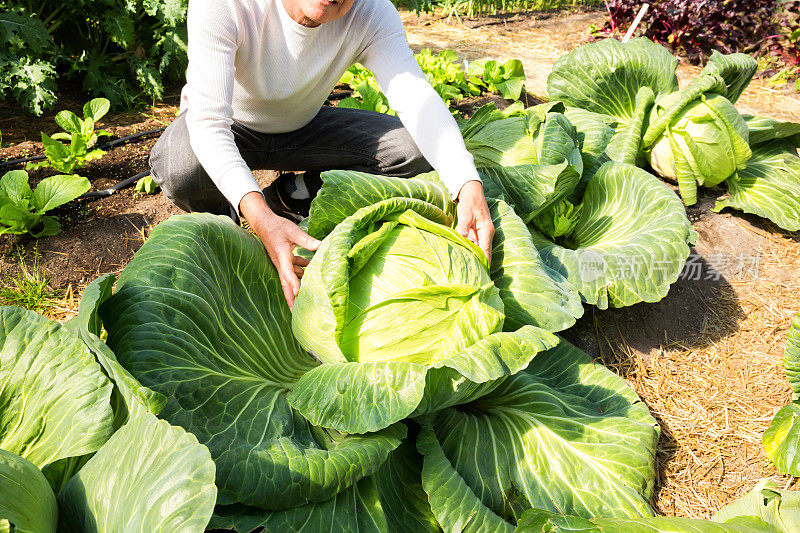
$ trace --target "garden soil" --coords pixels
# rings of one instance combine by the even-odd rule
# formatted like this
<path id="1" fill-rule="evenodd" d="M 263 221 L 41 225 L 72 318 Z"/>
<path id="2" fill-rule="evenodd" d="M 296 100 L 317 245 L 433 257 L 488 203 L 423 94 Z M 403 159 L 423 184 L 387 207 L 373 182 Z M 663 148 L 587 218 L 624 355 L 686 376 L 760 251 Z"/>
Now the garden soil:
<path id="1" fill-rule="evenodd" d="M 797 479 L 778 475 L 763 455 L 760 438 L 775 412 L 791 398 L 781 364 L 790 321 L 800 307 L 800 233 L 785 233 L 766 221 L 731 211 L 715 214 L 711 210 L 722 189 L 705 191 L 697 205 L 687 209 L 699 237 L 685 270 L 662 302 L 608 310 L 592 308 L 564 336 L 619 373 L 634 387 L 659 422 L 663 433 L 658 446 L 658 472 L 654 505 L 664 514 L 708 519 L 717 509 L 749 491 L 761 478 L 770 477 L 782 487 L 800 489 Z M 75 314 L 82 289 L 100 274 L 120 272 L 143 243 L 153 226 L 180 211 L 161 195 L 140 195 L 129 189 L 107 198 L 77 202 L 58 211 L 65 230 L 57 236 L 36 240 L 25 237 L 0 236 L 0 280 L 20 272 L 20 260 L 47 276 L 64 301 L 49 312 L 60 321 Z M 526 69 L 530 104 L 545 96 L 546 77 L 558 57 L 589 40 L 587 28 L 603 24 L 603 12 L 587 10 L 568 13 L 561 12 L 461 19 L 403 14 L 412 48 L 455 49 L 462 58 L 521 58 Z M 98 190 L 147 169 L 147 158 L 155 135 L 112 151 L 81 170 Z M 41 153 L 40 132 L 54 133 L 53 113 L 33 120 L 5 106 L 0 112 L 0 128 L 9 147 L 0 150 L 0 160 Z M 786 120 L 800 121 L 800 98 L 756 80 L 745 93 L 738 106 L 740 110 Z M 102 125 L 118 137 L 167 125 L 177 113 L 177 89 L 146 114 L 120 114 L 107 117 Z M 481 97 L 463 103 L 460 110 L 468 112 L 489 101 L 504 105 L 499 97 Z M 79 112 L 83 96 L 64 94 L 61 105 Z M 682 64 L 678 72 L 683 84 L 697 73 L 697 67 Z M 264 187 L 275 173 L 257 172 L 257 178 Z M 53 171 L 40 170 L 31 172 L 33 184 Z"/>

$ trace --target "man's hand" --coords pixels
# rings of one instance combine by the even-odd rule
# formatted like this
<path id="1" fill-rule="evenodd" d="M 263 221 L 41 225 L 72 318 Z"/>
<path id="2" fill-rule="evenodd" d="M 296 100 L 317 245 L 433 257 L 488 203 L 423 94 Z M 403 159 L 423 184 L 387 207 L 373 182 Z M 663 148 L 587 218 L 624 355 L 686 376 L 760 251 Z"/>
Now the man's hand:
<path id="1" fill-rule="evenodd" d="M 492 240 L 495 230 L 483 190 L 482 182 L 472 180 L 463 185 L 458 195 L 457 213 L 458 219 L 457 232 L 479 246 L 483 251 L 490 263 L 492 250 Z"/>
<path id="2" fill-rule="evenodd" d="M 294 223 L 277 215 L 269 209 L 262 195 L 258 192 L 252 191 L 244 196 L 240 202 L 239 209 L 248 222 L 251 228 L 263 243 L 271 260 L 278 272 L 281 284 L 287 303 L 291 309 L 300 287 L 300 279 L 303 274 L 303 268 L 308 265 L 309 260 L 294 255 L 293 251 L 297 245 L 312 251 L 319 247 L 320 242 L 304 232 Z"/>

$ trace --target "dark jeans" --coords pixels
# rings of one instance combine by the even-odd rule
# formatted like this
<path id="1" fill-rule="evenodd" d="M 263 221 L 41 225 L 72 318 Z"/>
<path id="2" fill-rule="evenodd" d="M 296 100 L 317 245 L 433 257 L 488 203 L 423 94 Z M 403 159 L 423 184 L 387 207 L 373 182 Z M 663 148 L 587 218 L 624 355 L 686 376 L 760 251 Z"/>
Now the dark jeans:
<path id="1" fill-rule="evenodd" d="M 231 127 L 239 152 L 250 169 L 323 171 L 336 169 L 360 171 L 390 176 L 411 177 L 432 169 L 398 118 L 377 112 L 324 106 L 310 123 L 295 131 L 276 134 L 266 134 L 254 131 L 235 122 Z M 235 216 L 239 206 L 231 206 L 219 191 L 200 164 L 191 147 L 184 114 L 181 114 L 164 132 L 151 151 L 150 164 L 154 180 L 177 206 L 186 211 L 200 211 Z"/>

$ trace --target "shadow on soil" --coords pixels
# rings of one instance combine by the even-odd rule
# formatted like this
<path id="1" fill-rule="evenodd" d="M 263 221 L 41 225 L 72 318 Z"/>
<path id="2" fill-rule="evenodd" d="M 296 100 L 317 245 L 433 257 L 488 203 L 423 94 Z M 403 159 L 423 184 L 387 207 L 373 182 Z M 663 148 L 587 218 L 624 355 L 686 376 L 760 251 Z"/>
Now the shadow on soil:
<path id="1" fill-rule="evenodd" d="M 700 347 L 706 346 L 736 331 L 739 322 L 744 316 L 733 289 L 724 276 L 720 275 L 704 256 L 694 251 L 679 279 L 671 288 L 667 296 L 658 303 L 642 303 L 619 309 L 600 310 L 593 306 L 588 306 L 584 315 L 575 326 L 563 334 L 568 340 L 588 353 L 600 358 L 605 364 L 614 368 L 626 368 L 630 356 L 625 347 L 635 350 L 646 356 L 654 351 L 671 346 Z"/>

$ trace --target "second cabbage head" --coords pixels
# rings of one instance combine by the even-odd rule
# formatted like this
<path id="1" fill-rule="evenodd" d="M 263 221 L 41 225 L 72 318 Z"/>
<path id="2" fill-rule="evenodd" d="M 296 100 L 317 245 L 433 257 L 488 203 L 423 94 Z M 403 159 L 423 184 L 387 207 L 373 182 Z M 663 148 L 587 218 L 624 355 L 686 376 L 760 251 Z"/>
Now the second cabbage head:
<path id="1" fill-rule="evenodd" d="M 689 205 L 695 204 L 697 184 L 708 187 L 717 185 L 743 168 L 751 155 L 748 139 L 748 128 L 733 104 L 722 95 L 710 93 L 701 96 L 684 107 L 666 127 L 664 131 L 646 153 L 649 162 L 660 175 L 677 181 L 684 201 Z M 659 115 L 666 112 L 673 104 L 681 99 L 681 93 L 672 93 L 656 103 L 651 113 L 651 121 L 655 121 Z"/>

